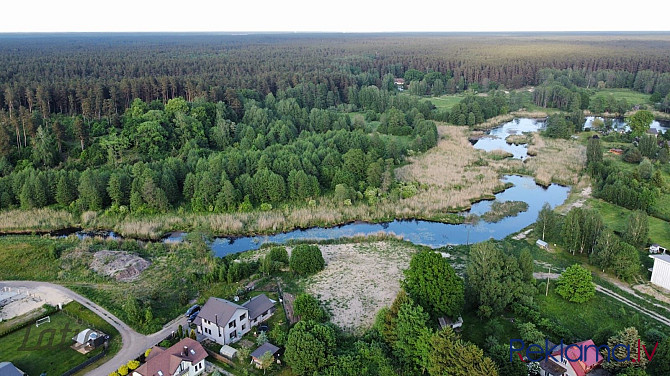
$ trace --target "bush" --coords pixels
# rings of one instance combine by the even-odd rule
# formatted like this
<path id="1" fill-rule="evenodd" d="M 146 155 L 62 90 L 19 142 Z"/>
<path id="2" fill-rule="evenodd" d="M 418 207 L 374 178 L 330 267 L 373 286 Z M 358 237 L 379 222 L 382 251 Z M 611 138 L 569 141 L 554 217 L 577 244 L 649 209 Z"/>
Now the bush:
<path id="1" fill-rule="evenodd" d="M 294 305 L 294 311 L 295 315 L 300 316 L 300 320 L 312 320 L 318 322 L 324 322 L 328 319 L 326 312 L 322 309 L 318 300 L 312 296 L 308 294 L 300 294 L 295 298 Z"/>
<path id="2" fill-rule="evenodd" d="M 303 275 L 310 275 L 324 269 L 325 266 L 325 262 L 319 248 L 314 245 L 301 244 L 295 247 L 291 253 L 290 262 L 290 267 L 296 274 Z"/>

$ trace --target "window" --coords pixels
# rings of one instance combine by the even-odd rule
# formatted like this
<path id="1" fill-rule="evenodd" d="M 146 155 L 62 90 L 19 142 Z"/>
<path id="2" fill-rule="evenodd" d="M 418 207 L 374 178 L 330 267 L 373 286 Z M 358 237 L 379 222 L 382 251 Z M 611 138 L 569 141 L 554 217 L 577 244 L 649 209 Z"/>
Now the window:
<path id="1" fill-rule="evenodd" d="M 228 328 L 232 328 L 236 326 L 236 320 L 232 320 L 234 321 L 229 322 L 228 326 L 230 327 Z"/>
<path id="2" fill-rule="evenodd" d="M 245 319 L 246 315 L 246 313 L 242 313 L 244 314 L 240 315 L 239 320 L 241 321 Z"/>
<path id="3" fill-rule="evenodd" d="M 266 311 L 262 313 L 262 316 L 264 316 L 268 314 L 268 313 L 267 309 Z"/>
<path id="4" fill-rule="evenodd" d="M 242 327 L 242 330 L 244 330 L 246 329 L 246 325 L 242 325 L 241 329 Z"/>
<path id="5" fill-rule="evenodd" d="M 230 339 L 236 338 L 236 332 L 231 332 L 229 336 Z"/>

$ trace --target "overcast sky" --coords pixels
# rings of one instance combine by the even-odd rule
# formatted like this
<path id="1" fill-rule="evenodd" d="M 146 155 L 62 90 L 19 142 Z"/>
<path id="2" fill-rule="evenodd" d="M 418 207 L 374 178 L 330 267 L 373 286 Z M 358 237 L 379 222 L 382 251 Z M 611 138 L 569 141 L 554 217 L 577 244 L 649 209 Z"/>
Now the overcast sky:
<path id="1" fill-rule="evenodd" d="M 430 1 L 425 0 L 393 1 L 337 0 L 332 1 L 306 0 L 245 0 L 229 1 L 183 0 L 179 1 L 121 0 L 102 1 L 90 0 L 5 0 L 0 8 L 0 32 L 47 32 L 138 31 L 295 31 L 372 32 L 403 31 L 664 31 L 670 30 L 668 16 L 670 1 L 660 1 L 572 0 L 545 1 L 541 0 L 452 0 Z"/>

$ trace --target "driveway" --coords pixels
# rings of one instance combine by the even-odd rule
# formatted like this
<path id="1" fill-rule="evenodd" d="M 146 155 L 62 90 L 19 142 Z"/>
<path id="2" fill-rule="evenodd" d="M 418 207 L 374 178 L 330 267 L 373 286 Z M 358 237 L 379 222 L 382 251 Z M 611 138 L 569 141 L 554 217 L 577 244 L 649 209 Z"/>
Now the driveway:
<path id="1" fill-rule="evenodd" d="M 122 347 L 116 355 L 105 363 L 87 374 L 94 376 L 106 376 L 115 371 L 120 366 L 137 357 L 146 350 L 162 340 L 174 331 L 176 331 L 179 325 L 187 327 L 187 319 L 182 316 L 165 325 L 163 329 L 151 335 L 145 335 L 138 333 L 108 311 L 82 296 L 62 286 L 46 282 L 24 281 L 0 281 L 0 290 L 5 286 L 15 288 L 34 288 L 40 286 L 47 286 L 57 290 L 64 295 L 73 300 L 78 302 L 97 314 L 119 331 L 122 341 Z"/>

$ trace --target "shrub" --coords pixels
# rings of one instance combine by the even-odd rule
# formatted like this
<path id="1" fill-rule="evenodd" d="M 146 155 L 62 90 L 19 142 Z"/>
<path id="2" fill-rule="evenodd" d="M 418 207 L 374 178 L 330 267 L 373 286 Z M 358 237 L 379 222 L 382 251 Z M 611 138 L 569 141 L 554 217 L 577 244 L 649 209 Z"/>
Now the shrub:
<path id="1" fill-rule="evenodd" d="M 314 245 L 301 244 L 295 247 L 291 253 L 290 262 L 290 267 L 296 274 L 303 275 L 310 275 L 324 269 L 325 266 L 325 262 L 319 248 Z"/>

